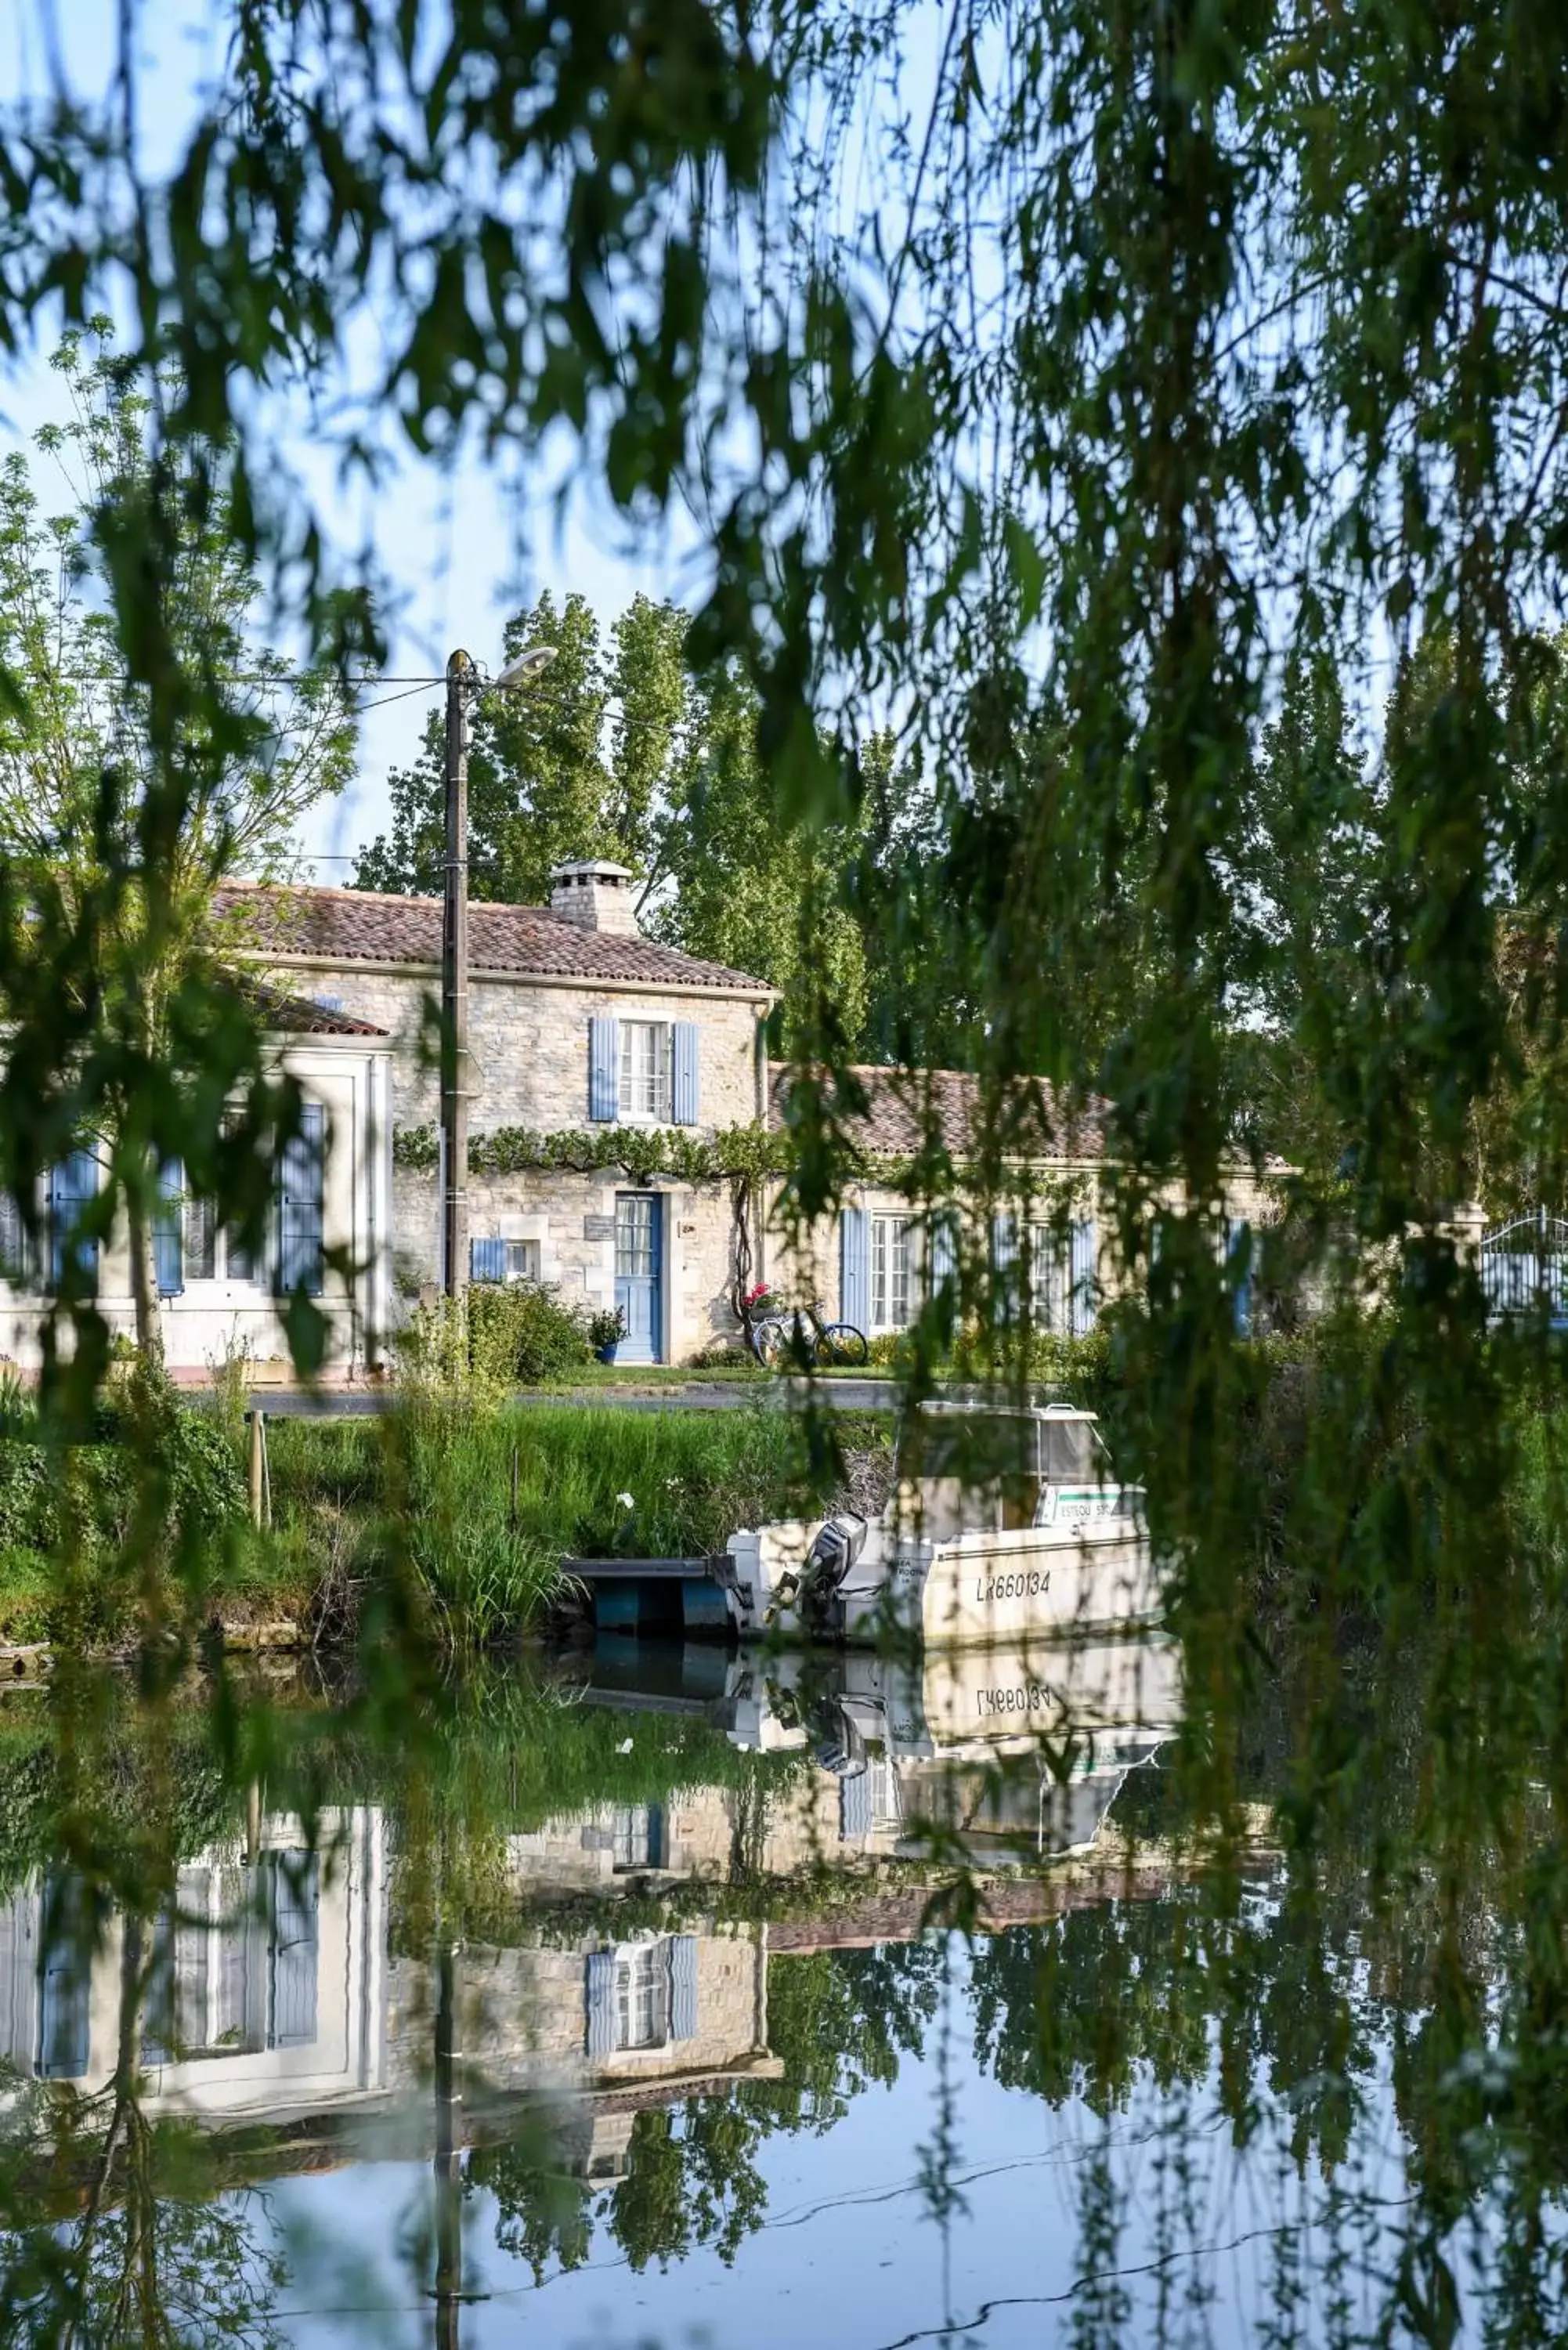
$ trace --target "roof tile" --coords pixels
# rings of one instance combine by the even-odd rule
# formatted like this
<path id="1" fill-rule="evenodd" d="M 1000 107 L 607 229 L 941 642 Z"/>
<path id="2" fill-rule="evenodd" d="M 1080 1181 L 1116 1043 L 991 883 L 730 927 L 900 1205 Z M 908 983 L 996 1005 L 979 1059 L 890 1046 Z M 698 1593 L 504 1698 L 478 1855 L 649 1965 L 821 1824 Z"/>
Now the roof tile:
<path id="1" fill-rule="evenodd" d="M 913 1071 L 873 1066 L 856 1066 L 847 1073 L 867 1100 L 865 1111 L 844 1109 L 843 1124 L 850 1142 L 867 1154 L 898 1158 L 914 1157 L 934 1139 L 952 1159 L 973 1158 L 981 1139 L 982 1087 L 973 1074 L 949 1070 Z M 1014 1080 L 1004 1096 L 1008 1131 L 1000 1139 L 1005 1158 L 1101 1158 L 1105 1149 L 1103 1105 L 1094 1100 L 1070 1114 L 1044 1079 Z M 772 1117 L 775 1126 L 786 1125 L 794 1071 L 777 1065 L 772 1071 Z"/>
<path id="2" fill-rule="evenodd" d="M 214 910 L 240 929 L 242 945 L 254 951 L 340 962 L 436 964 L 441 957 L 442 903 L 441 899 L 331 888 L 235 884 L 218 892 Z M 646 939 L 592 931 L 542 908 L 470 901 L 470 965 L 474 972 L 511 972 L 622 985 L 654 984 L 730 990 L 756 996 L 773 993 L 768 983 Z"/>

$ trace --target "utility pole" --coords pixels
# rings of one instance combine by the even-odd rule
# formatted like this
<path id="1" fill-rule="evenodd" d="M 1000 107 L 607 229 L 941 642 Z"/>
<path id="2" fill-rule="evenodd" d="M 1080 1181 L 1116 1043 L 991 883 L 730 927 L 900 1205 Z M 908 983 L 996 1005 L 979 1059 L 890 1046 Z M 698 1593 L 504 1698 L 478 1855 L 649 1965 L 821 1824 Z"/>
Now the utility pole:
<path id="1" fill-rule="evenodd" d="M 442 943 L 441 1128 L 444 1145 L 444 1193 L 442 1213 L 445 1294 L 453 1299 L 465 1295 L 468 1278 L 467 1158 L 469 1087 L 468 1012 L 468 860 L 467 783 L 469 700 L 476 676 L 469 655 L 459 648 L 448 660 L 445 723 L 445 880 Z"/>

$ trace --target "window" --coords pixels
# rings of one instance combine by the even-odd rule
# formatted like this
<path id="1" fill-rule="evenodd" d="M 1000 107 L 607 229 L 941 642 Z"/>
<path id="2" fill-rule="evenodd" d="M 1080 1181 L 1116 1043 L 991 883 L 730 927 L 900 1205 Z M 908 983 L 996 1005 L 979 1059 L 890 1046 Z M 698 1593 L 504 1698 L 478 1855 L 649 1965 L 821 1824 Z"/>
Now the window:
<path id="1" fill-rule="evenodd" d="M 662 1809 L 659 1804 L 617 1808 L 612 1824 L 612 1867 L 617 1874 L 662 1866 Z"/>
<path id="2" fill-rule="evenodd" d="M 32 1256 L 18 1201 L 11 1192 L 0 1192 L 0 1278 L 15 1288 L 23 1289 L 30 1286 L 34 1274 Z"/>
<path id="3" fill-rule="evenodd" d="M 664 1122 L 670 1118 L 670 1030 L 662 1023 L 620 1021 L 619 1113 L 623 1119 Z"/>
<path id="4" fill-rule="evenodd" d="M 623 2051 L 658 2048 L 694 2038 L 697 2030 L 698 1946 L 694 1936 L 679 1935 L 591 1952 L 587 1959 L 585 1991 L 587 2052 L 590 2058 L 606 2058 Z"/>
<path id="5" fill-rule="evenodd" d="M 217 1278 L 218 1247 L 218 1229 L 213 1202 L 187 1196 L 184 1205 L 184 1243 L 185 1274 L 188 1281 L 210 1281 Z"/>
<path id="6" fill-rule="evenodd" d="M 470 1244 L 470 1280 L 475 1283 L 537 1283 L 540 1277 L 540 1243 L 535 1240 L 509 1240 L 499 1236 L 472 1237 Z"/>
<path id="7" fill-rule="evenodd" d="M 626 2050 L 664 2046 L 670 2035 L 670 1962 L 667 1946 L 662 1940 L 641 1945 L 617 1960 L 617 2047 Z"/>
<path id="8" fill-rule="evenodd" d="M 302 1104 L 300 1132 L 285 1146 L 278 1176 L 278 1288 L 285 1294 L 302 1289 L 306 1295 L 320 1295 L 324 1285 L 323 1227 L 326 1118 L 323 1105 L 308 1102 Z"/>
<path id="9" fill-rule="evenodd" d="M 908 1218 L 875 1215 L 870 1218 L 870 1327 L 873 1332 L 906 1329 L 912 1318 L 915 1294 L 912 1233 Z"/>
<path id="10" fill-rule="evenodd" d="M 179 1871 L 174 1896 L 155 1918 L 142 2055 L 150 2064 L 310 2045 L 317 2037 L 318 1856 L 300 1848 L 266 1854 L 256 1867 L 191 1866 Z"/>
<path id="11" fill-rule="evenodd" d="M 1029 1273 L 1032 1315 L 1039 1329 L 1064 1334 L 1069 1329 L 1071 1284 L 1070 1249 L 1067 1239 L 1054 1224 L 1033 1223 L 1029 1226 Z"/>

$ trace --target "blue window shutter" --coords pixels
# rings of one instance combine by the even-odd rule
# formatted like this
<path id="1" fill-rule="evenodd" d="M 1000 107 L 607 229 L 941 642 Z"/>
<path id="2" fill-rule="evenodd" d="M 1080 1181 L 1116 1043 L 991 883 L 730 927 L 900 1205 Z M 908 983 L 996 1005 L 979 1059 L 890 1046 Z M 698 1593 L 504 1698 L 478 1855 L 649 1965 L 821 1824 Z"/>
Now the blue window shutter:
<path id="1" fill-rule="evenodd" d="M 872 1827 L 872 1785 L 870 1771 L 864 1769 L 839 1781 L 839 1831 L 841 1841 L 866 1836 Z"/>
<path id="2" fill-rule="evenodd" d="M 697 1939 L 690 1934 L 671 1937 L 670 1948 L 670 2038 L 675 2043 L 695 2038 L 698 2027 L 697 1995 Z"/>
<path id="3" fill-rule="evenodd" d="M 951 1210 L 940 1210 L 933 1218 L 929 1230 L 929 1288 L 934 1295 L 942 1285 L 953 1282 L 957 1270 L 957 1234 L 954 1214 Z"/>
<path id="4" fill-rule="evenodd" d="M 693 1126 L 699 1123 L 699 1026 L 693 1022 L 677 1022 L 674 1025 L 673 1087 L 673 1122 L 679 1125 Z"/>
<path id="5" fill-rule="evenodd" d="M 618 1116 L 619 1087 L 618 1022 L 612 1016 L 591 1016 L 589 1025 L 589 1118 L 597 1122 L 615 1122 Z"/>
<path id="6" fill-rule="evenodd" d="M 1251 1311 L 1251 1239 L 1250 1224 L 1246 1219 L 1228 1218 L 1226 1227 L 1226 1246 L 1227 1263 L 1232 1284 L 1232 1306 L 1235 1331 L 1244 1336 L 1250 1332 Z"/>
<path id="7" fill-rule="evenodd" d="M 52 1279 L 57 1287 L 63 1277 L 67 1244 L 79 1220 L 83 1206 L 97 1195 L 98 1168 L 95 1154 L 88 1149 L 78 1149 L 50 1171 L 50 1231 Z M 78 1240 L 74 1244 L 75 1261 L 89 1283 L 97 1282 L 99 1252 L 97 1240 Z"/>
<path id="8" fill-rule="evenodd" d="M 470 1244 L 470 1280 L 478 1283 L 504 1283 L 506 1272 L 506 1242 L 500 1238 L 472 1238 Z"/>
<path id="9" fill-rule="evenodd" d="M 272 2000 L 268 2045 L 276 2048 L 308 2046 L 317 2038 L 317 1972 L 319 1889 L 319 1863 L 317 1855 L 296 1849 L 273 1855 L 273 1918 L 270 1952 Z"/>
<path id="10" fill-rule="evenodd" d="M 1074 1336 L 1085 1336 L 1094 1327 L 1096 1319 L 1096 1227 L 1093 1218 L 1075 1220 L 1072 1225 L 1070 1246 L 1070 1328 Z"/>
<path id="11" fill-rule="evenodd" d="M 57 1871 L 45 1883 L 38 1979 L 39 2001 L 36 2064 L 38 2076 L 47 2079 L 79 2079 L 88 2073 L 90 2052 L 91 1966 L 94 1944 L 91 1907 L 81 1878 Z"/>
<path id="12" fill-rule="evenodd" d="M 278 1176 L 278 1287 L 286 1295 L 301 1289 L 308 1295 L 320 1295 L 324 1285 L 323 1215 L 326 1128 L 325 1108 L 320 1103 L 303 1103 L 299 1133 L 285 1146 Z"/>
<path id="13" fill-rule="evenodd" d="M 144 2002 L 141 2059 L 148 2067 L 158 2067 L 173 2061 L 182 2035 L 177 2008 L 177 1981 L 175 1967 L 175 1904 L 166 1901 L 159 1909 L 152 1924 L 151 1958 Z M 198 2043 L 206 2035 L 198 2025 Z"/>
<path id="14" fill-rule="evenodd" d="M 180 1160 L 165 1161 L 159 1171 L 159 1198 L 152 1222 L 152 1242 L 157 1288 L 161 1296 L 180 1295 L 183 1289 L 182 1214 L 183 1170 Z"/>
<path id="15" fill-rule="evenodd" d="M 591 2057 L 605 2057 L 615 2053 L 618 2040 L 616 1995 L 617 1964 L 614 1951 L 590 1952 L 587 1960 L 585 1991 L 587 2054 Z"/>
<path id="16" fill-rule="evenodd" d="M 839 1317 L 861 1330 L 867 1329 L 868 1315 L 868 1213 L 864 1209 L 847 1208 L 842 1211 L 840 1221 L 841 1257 Z"/>

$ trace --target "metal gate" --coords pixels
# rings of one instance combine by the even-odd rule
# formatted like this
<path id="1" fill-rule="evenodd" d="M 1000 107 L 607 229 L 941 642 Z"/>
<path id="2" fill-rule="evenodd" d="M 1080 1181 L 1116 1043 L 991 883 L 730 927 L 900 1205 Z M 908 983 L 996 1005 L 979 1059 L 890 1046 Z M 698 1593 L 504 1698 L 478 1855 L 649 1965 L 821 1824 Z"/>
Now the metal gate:
<path id="1" fill-rule="evenodd" d="M 1544 1313 L 1553 1325 L 1568 1325 L 1568 1220 L 1548 1213 L 1544 1207 L 1493 1229 L 1483 1237 L 1480 1253 L 1480 1277 L 1491 1316 Z"/>

